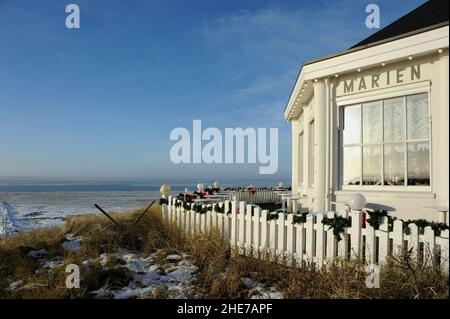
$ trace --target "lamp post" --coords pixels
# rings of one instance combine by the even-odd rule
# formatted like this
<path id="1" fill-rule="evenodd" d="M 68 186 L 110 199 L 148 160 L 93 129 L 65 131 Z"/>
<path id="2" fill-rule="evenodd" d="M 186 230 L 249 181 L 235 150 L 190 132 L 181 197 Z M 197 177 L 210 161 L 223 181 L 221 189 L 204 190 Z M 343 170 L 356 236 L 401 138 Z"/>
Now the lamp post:
<path id="1" fill-rule="evenodd" d="M 162 198 L 167 199 L 170 194 L 171 190 L 170 186 L 166 183 L 165 183 L 161 186 L 160 191 L 160 193 L 162 197 Z"/>
<path id="2" fill-rule="evenodd" d="M 215 181 L 213 184 L 214 189 L 218 191 L 220 190 L 220 185 L 219 181 Z"/>

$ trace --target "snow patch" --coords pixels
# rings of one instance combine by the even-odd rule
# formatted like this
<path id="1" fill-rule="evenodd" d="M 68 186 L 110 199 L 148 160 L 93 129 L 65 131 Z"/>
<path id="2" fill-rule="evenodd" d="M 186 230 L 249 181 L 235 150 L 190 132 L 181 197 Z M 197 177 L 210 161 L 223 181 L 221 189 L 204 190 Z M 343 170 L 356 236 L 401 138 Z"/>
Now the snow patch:
<path id="1" fill-rule="evenodd" d="M 49 252 L 44 248 L 41 249 L 28 251 L 27 256 L 31 257 L 35 259 L 43 258 Z"/>
<path id="2" fill-rule="evenodd" d="M 69 234 L 65 236 L 66 240 L 66 241 L 62 243 L 62 246 L 64 250 L 72 252 L 76 252 L 79 251 L 82 241 L 82 237 L 80 236 L 75 236 L 71 234 Z"/>
<path id="3" fill-rule="evenodd" d="M 284 298 L 282 293 L 277 290 L 276 287 L 268 287 L 264 284 L 247 277 L 242 277 L 241 280 L 245 286 L 249 289 L 249 296 L 251 296 L 251 299 L 282 299 Z"/>
<path id="4" fill-rule="evenodd" d="M 147 257 L 140 257 L 134 253 L 125 251 L 121 253 L 109 254 L 104 253 L 99 256 L 100 264 L 104 267 L 110 257 L 115 257 L 120 259 L 125 263 L 116 265 L 113 267 L 124 268 L 131 273 L 132 278 L 126 287 L 116 290 L 110 287 L 106 286 L 90 293 L 96 298 L 109 298 L 120 299 L 143 298 L 154 295 L 156 289 L 161 289 L 167 293 L 170 298 L 192 298 L 194 290 L 192 283 L 198 268 L 192 264 L 189 260 L 182 258 L 188 255 L 179 255 L 173 254 L 166 257 L 167 263 L 162 265 L 155 264 L 155 259 L 159 252 L 151 254 Z"/>

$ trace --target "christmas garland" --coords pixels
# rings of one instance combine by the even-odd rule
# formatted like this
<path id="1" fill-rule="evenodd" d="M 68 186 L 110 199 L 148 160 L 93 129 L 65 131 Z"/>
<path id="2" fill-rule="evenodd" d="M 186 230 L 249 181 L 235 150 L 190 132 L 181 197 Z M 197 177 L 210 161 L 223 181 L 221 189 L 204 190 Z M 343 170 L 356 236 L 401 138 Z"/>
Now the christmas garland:
<path id="1" fill-rule="evenodd" d="M 383 217 L 387 217 L 388 219 L 388 230 L 391 231 L 393 230 L 393 223 L 396 219 L 397 218 L 388 215 L 388 211 L 386 210 L 375 210 L 372 212 L 366 212 L 369 216 L 369 218 L 365 221 L 376 230 L 378 230 L 381 223 Z"/>
<path id="2" fill-rule="evenodd" d="M 302 224 L 306 223 L 308 213 L 306 212 L 302 213 L 296 214 L 293 216 L 293 224 Z"/>
<path id="3" fill-rule="evenodd" d="M 450 228 L 449 227 L 449 226 L 444 223 L 431 222 L 424 219 L 418 219 L 416 220 L 411 220 L 403 221 L 405 228 L 404 226 L 404 231 L 406 235 L 410 235 L 410 230 L 408 226 L 413 223 L 417 225 L 419 232 L 419 234 L 423 235 L 426 227 L 430 226 L 435 233 L 436 236 L 440 236 L 442 231 Z"/>
<path id="4" fill-rule="evenodd" d="M 342 239 L 341 234 L 342 233 L 344 233 L 345 229 L 349 227 L 351 227 L 351 222 L 348 218 L 340 217 L 342 216 L 337 216 L 334 218 L 324 218 L 322 221 L 323 224 L 328 226 L 328 230 L 333 228 L 333 233 L 336 239 L 339 241 Z"/>
<path id="5" fill-rule="evenodd" d="M 431 222 L 424 219 L 419 219 L 413 220 L 409 219 L 405 221 L 402 219 L 404 228 L 403 229 L 405 234 L 408 235 L 410 234 L 410 230 L 408 226 L 411 224 L 416 224 L 420 235 L 423 235 L 426 227 L 430 226 L 434 232 L 436 236 L 440 236 L 441 232 L 444 230 L 449 229 L 449 226 L 444 223 Z M 383 217 L 388 217 L 388 231 L 393 231 L 393 224 L 396 218 L 389 215 L 387 210 L 376 210 L 372 212 L 367 212 L 370 217 L 365 221 L 376 230 L 378 230 L 381 223 Z"/>

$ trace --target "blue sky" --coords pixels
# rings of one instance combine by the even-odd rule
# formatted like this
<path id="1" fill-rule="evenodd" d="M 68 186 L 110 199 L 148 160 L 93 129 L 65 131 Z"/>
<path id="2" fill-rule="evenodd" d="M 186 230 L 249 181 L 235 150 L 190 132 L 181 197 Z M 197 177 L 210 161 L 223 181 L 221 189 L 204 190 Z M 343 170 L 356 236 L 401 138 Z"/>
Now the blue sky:
<path id="1" fill-rule="evenodd" d="M 301 65 L 305 61 L 345 49 L 374 32 L 364 26 L 366 4 L 376 3 L 380 6 L 382 27 L 425 2 L 423 0 L 377 1 L 342 0 L 338 1 L 275 1 L 257 0 L 235 1 L 150 1 L 86 0 L 66 1 L 42 0 L 38 1 L 0 0 L 0 177 L 157 178 L 165 179 L 198 177 L 259 179 L 258 164 L 176 164 L 170 162 L 169 151 L 174 142 L 169 139 L 170 131 L 176 127 L 192 128 L 192 119 L 201 119 L 204 127 L 279 127 L 279 169 L 276 175 L 263 178 L 281 179 L 290 177 L 290 126 L 282 120 L 283 111 Z M 79 5 L 81 12 L 81 28 L 69 30 L 65 26 L 65 6 L 71 2 Z"/>

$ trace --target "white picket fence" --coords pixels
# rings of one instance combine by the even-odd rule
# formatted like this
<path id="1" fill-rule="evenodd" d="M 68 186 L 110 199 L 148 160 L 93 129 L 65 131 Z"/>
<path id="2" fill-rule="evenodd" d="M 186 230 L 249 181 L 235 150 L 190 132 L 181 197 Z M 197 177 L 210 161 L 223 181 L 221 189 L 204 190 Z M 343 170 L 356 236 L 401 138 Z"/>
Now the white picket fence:
<path id="1" fill-rule="evenodd" d="M 328 261 L 336 257 L 348 258 L 362 258 L 367 263 L 381 264 L 389 254 L 412 249 L 413 256 L 417 261 L 424 262 L 441 267 L 443 271 L 448 273 L 449 265 L 449 230 L 442 231 L 440 235 L 436 236 L 430 226 L 425 228 L 424 234 L 420 234 L 417 225 L 409 224 L 409 234 L 405 234 L 403 222 L 399 220 L 394 221 L 393 230 L 389 231 L 387 218 L 384 217 L 378 230 L 373 229 L 368 223 L 363 228 L 362 213 L 358 211 L 308 214 L 305 223 L 293 223 L 293 214 L 279 214 L 276 219 L 268 220 L 270 213 L 266 210 L 262 211 L 259 207 L 236 200 L 213 204 L 210 210 L 205 213 L 200 213 L 175 206 L 176 199 L 169 197 L 169 205 L 163 205 L 162 212 L 164 220 L 174 223 L 179 227 L 189 233 L 198 232 L 205 232 L 212 229 L 218 229 L 227 241 L 242 252 L 255 251 L 266 252 L 273 256 L 284 256 L 298 265 L 314 262 L 319 268 Z M 339 241 L 335 237 L 332 230 L 321 222 L 325 217 L 332 218 L 336 216 L 351 217 L 351 227 L 347 228 Z M 214 210 L 215 205 L 225 209 L 224 213 L 219 213 Z M 227 213 L 228 207 L 231 207 L 231 212 Z"/>

